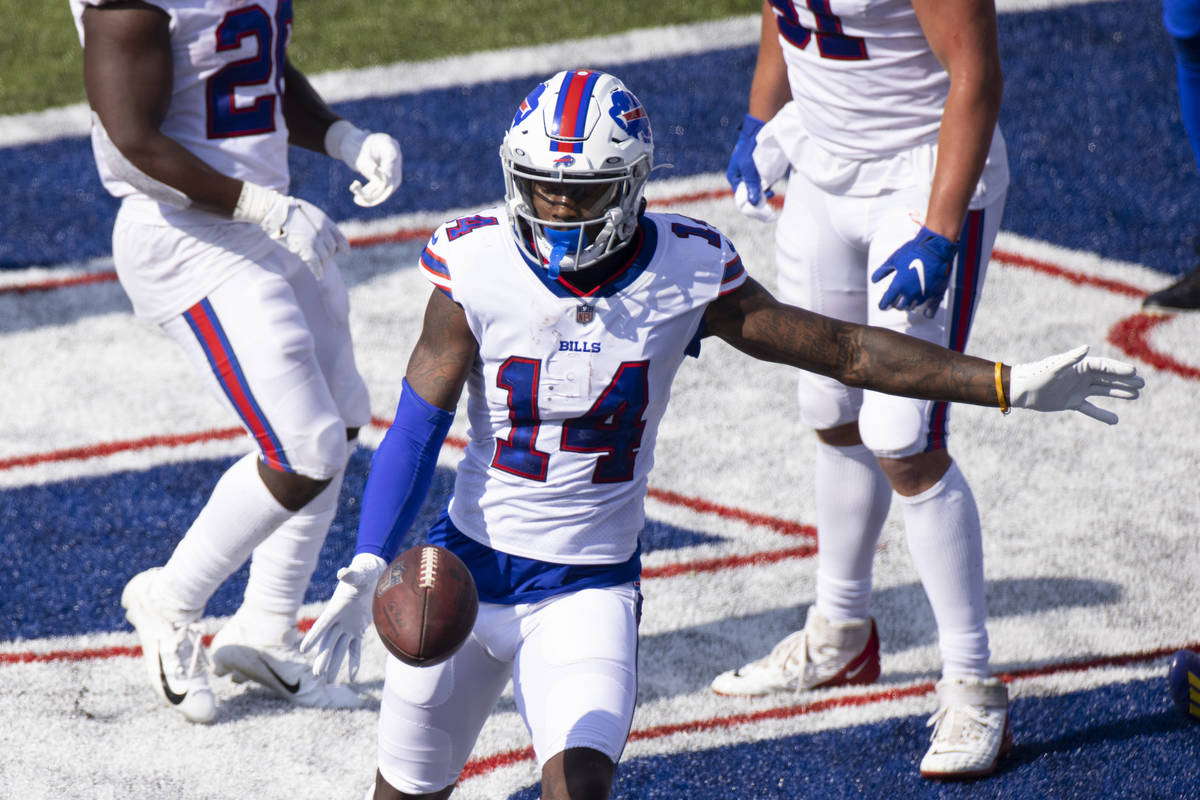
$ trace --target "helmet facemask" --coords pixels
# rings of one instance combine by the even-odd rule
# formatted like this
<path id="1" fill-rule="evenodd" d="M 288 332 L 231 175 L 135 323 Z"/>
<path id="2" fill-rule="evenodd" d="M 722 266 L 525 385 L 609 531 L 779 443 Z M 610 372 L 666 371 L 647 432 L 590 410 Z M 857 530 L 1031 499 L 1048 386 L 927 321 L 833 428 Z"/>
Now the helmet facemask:
<path id="1" fill-rule="evenodd" d="M 638 100 L 615 77 L 590 71 L 562 72 L 535 89 L 521 106 L 500 150 L 505 175 L 506 197 L 517 243 L 529 258 L 546 266 L 549 278 L 556 279 L 560 271 L 582 270 L 626 244 L 636 232 L 643 192 L 652 167 L 652 145 L 648 120 Z M 536 213 L 539 204 L 546 216 Z"/>

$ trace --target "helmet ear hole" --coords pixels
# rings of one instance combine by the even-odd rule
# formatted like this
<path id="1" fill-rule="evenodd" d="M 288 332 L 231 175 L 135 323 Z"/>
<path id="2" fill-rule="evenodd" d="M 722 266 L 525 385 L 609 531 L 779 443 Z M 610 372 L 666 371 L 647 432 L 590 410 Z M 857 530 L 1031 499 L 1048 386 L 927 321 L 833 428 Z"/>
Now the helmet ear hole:
<path id="1" fill-rule="evenodd" d="M 618 78 L 592 69 L 562 71 L 533 89 L 519 107 L 499 151 L 505 176 L 506 200 L 518 245 L 534 263 L 547 264 L 548 254 L 539 250 L 549 224 L 558 229 L 577 227 L 595 235 L 578 237 L 579 242 L 589 242 L 567 255 L 558 255 L 555 267 L 565 270 L 579 269 L 604 257 L 630 240 L 636 230 L 638 217 L 644 206 L 641 198 L 652 167 L 653 143 L 649 120 L 643 106 Z M 567 198 L 581 217 L 552 220 L 538 216 L 534 196 L 535 182 L 553 186 L 557 196 Z"/>

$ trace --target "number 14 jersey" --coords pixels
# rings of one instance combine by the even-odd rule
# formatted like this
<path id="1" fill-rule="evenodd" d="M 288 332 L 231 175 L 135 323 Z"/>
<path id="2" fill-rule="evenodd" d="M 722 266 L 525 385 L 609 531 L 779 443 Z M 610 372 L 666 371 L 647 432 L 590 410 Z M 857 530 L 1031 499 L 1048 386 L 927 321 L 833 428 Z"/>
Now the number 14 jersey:
<path id="1" fill-rule="evenodd" d="M 697 352 L 704 310 L 710 302 L 740 286 L 747 277 L 735 249 L 720 232 L 694 219 L 672 214 L 644 214 L 623 268 L 597 289 L 583 294 L 569 285 L 570 272 L 552 281 L 542 264 L 530 263 L 516 245 L 506 209 L 497 207 L 441 225 L 419 259 L 423 274 L 462 307 L 479 346 L 479 357 L 468 379 L 469 442 L 458 469 L 449 515 L 457 528 L 472 539 L 508 554 L 563 564 L 622 563 L 633 555 L 644 520 L 644 499 L 657 430 L 667 406 L 671 384 L 684 355 Z"/>

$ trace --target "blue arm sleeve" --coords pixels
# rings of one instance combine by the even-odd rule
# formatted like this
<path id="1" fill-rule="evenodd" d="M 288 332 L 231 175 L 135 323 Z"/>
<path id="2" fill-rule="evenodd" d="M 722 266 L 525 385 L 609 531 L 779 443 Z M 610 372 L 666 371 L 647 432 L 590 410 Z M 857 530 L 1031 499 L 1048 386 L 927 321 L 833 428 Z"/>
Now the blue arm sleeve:
<path id="1" fill-rule="evenodd" d="M 355 553 L 372 553 L 390 562 L 394 559 L 400 544 L 424 502 L 431 483 L 439 453 L 455 414 L 431 405 L 421 398 L 405 379 L 394 420 L 372 459 L 370 471 L 364 492 Z"/>

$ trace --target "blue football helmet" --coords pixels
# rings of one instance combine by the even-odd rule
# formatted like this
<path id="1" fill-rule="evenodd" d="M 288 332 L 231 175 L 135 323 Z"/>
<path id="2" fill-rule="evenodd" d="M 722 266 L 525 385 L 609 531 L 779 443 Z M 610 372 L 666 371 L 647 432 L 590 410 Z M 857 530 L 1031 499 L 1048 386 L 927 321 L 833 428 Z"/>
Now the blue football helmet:
<path id="1" fill-rule="evenodd" d="M 505 176 L 506 200 L 518 244 L 528 257 L 546 267 L 550 277 L 589 266 L 628 242 L 636 231 L 644 189 L 652 168 L 653 142 L 649 119 L 643 106 L 617 77 L 587 69 L 560 72 L 538 86 L 521 103 L 499 149 Z M 579 206 L 589 210 L 587 219 L 565 222 L 542 219 L 536 215 L 532 197 L 534 183 L 553 184 L 552 193 L 570 196 Z"/>

